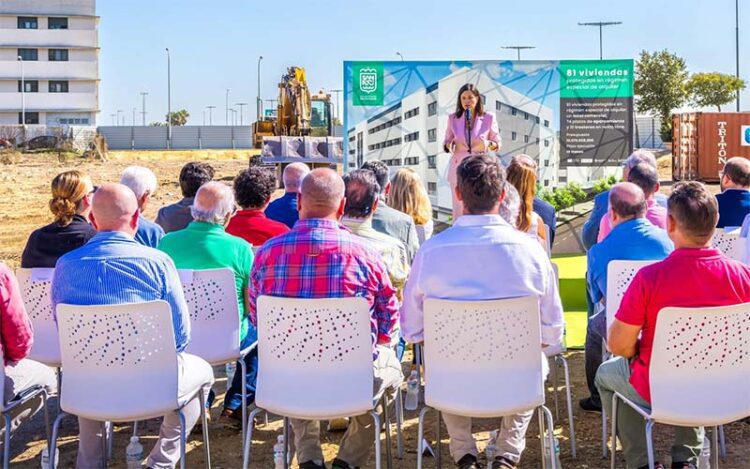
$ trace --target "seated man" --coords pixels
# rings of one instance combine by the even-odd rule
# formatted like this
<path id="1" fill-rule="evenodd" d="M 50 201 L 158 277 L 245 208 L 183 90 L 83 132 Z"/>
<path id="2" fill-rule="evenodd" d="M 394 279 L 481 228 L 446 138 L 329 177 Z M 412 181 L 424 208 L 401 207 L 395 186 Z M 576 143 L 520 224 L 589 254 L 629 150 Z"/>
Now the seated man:
<path id="1" fill-rule="evenodd" d="M 377 250 L 386 266 L 392 285 L 397 291 L 400 299 L 409 271 L 409 266 L 405 247 L 399 240 L 377 231 L 372 228 L 372 217 L 379 203 L 379 186 L 372 171 L 364 170 L 355 170 L 344 175 L 346 205 L 342 222 L 347 227 L 355 234 L 369 241 Z"/>
<path id="2" fill-rule="evenodd" d="M 580 405 L 584 410 L 601 412 L 600 396 L 594 383 L 596 372 L 602 362 L 602 342 L 606 336 L 606 317 L 607 269 L 611 260 L 662 260 L 674 249 L 666 231 L 653 225 L 645 218 L 646 204 L 642 190 L 633 183 L 620 183 L 613 186 L 609 192 L 609 210 L 607 217 L 612 220 L 612 231 L 602 242 L 595 245 L 587 253 L 587 286 L 590 297 L 595 304 L 595 314 L 589 318 L 585 346 L 586 375 L 590 396 L 581 400 Z"/>
<path id="3" fill-rule="evenodd" d="M 383 392 L 393 393 L 403 380 L 400 363 L 390 345 L 393 328 L 398 321 L 398 304 L 395 291 L 390 282 L 385 265 L 370 243 L 354 235 L 339 223 L 345 207 L 344 184 L 340 176 L 330 169 L 319 168 L 312 171 L 303 181 L 298 201 L 300 219 L 289 233 L 271 239 L 258 250 L 251 277 L 249 312 L 251 320 L 257 325 L 256 300 L 262 295 L 297 298 L 334 298 L 365 297 L 370 305 L 374 357 L 375 399 L 379 399 Z M 338 456 L 333 462 L 332 469 L 347 469 L 366 466 L 376 431 L 370 414 L 363 414 L 352 418 L 340 446 Z M 291 419 L 299 469 L 312 469 L 325 468 L 319 437 L 319 422 Z"/>
<path id="4" fill-rule="evenodd" d="M 193 382 L 214 381 L 211 365 L 198 357 L 184 353 L 190 339 L 190 319 L 178 273 L 171 259 L 164 253 L 136 242 L 134 236 L 137 230 L 139 212 L 136 198 L 130 189 L 120 184 L 105 184 L 99 188 L 93 199 L 91 219 L 98 232 L 87 244 L 65 255 L 58 260 L 52 281 L 51 294 L 53 309 L 59 304 L 84 305 L 118 304 L 162 300 L 168 302 L 171 308 L 176 350 L 183 353 L 178 353 L 178 384 L 188 378 Z M 164 416 L 160 431 L 160 437 L 146 461 L 147 467 L 172 468 L 178 463 L 180 456 L 180 417 L 176 411 Z M 101 422 L 79 418 L 79 439 L 77 467 L 82 469 L 105 467 L 105 455 L 102 450 L 101 433 Z M 188 434 L 199 417 L 202 404 L 197 396 L 182 409 Z M 148 390 L 144 388 L 144 398 L 148 399 Z"/>
<path id="5" fill-rule="evenodd" d="M 597 195 L 594 199 L 594 206 L 589 216 L 582 229 L 582 240 L 584 245 L 587 250 L 597 243 L 601 219 L 607 212 L 608 190 Z M 644 150 L 635 150 L 623 163 L 623 181 L 628 181 L 629 172 L 632 168 L 641 163 L 646 163 L 658 170 L 655 156 L 650 151 Z M 656 203 L 666 208 L 667 197 L 663 194 L 657 193 L 655 196 Z"/>
<path id="6" fill-rule="evenodd" d="M 166 234 L 157 248 L 169 255 L 178 269 L 204 270 L 208 269 L 227 268 L 234 272 L 236 293 L 240 318 L 240 348 L 245 349 L 257 341 L 257 332 L 246 318 L 246 302 L 250 272 L 253 259 L 252 247 L 244 240 L 225 232 L 225 227 L 235 210 L 235 203 L 231 188 L 220 182 L 214 181 L 205 184 L 198 189 L 191 208 L 193 221 L 185 229 Z M 242 377 L 241 373 L 235 373 L 232 383 L 226 394 L 222 416 L 232 418 L 241 421 L 241 405 Z M 245 358 L 247 376 L 246 384 L 248 404 L 254 402 L 257 371 L 257 348 L 254 348 Z M 212 390 L 208 398 L 208 405 L 213 403 L 214 395 Z M 237 369 L 241 370 L 238 362 Z"/>
<path id="7" fill-rule="evenodd" d="M 474 155 L 463 160 L 457 170 L 457 198 L 463 202 L 464 213 L 449 229 L 425 242 L 418 252 L 405 288 L 401 321 L 402 335 L 408 342 L 419 343 L 424 340 L 424 299 L 437 298 L 457 300 L 483 300 L 530 296 L 539 297 L 542 345 L 560 344 L 563 334 L 563 313 L 554 272 L 547 256 L 541 245 L 510 225 L 498 215 L 499 207 L 505 196 L 505 174 L 497 158 L 487 155 Z M 519 462 L 525 445 L 525 435 L 534 409 L 503 418 L 496 444 L 498 455 L 494 462 L 495 468 L 515 468 Z M 481 467 L 477 461 L 477 448 L 471 432 L 472 418 L 442 413 L 450 438 L 450 451 L 459 469 L 475 469 Z"/>
<path id="8" fill-rule="evenodd" d="M 165 206 L 159 209 L 156 219 L 156 223 L 161 226 L 166 233 L 183 229 L 192 221 L 190 208 L 197 190 L 204 184 L 212 180 L 214 176 L 214 170 L 209 164 L 200 162 L 191 162 L 184 165 L 180 172 L 179 179 L 180 188 L 183 196 L 183 199 L 173 204 Z"/>
<path id="9" fill-rule="evenodd" d="M 157 185 L 157 179 L 154 173 L 150 169 L 139 166 L 130 166 L 123 171 L 121 178 L 120 183 L 130 188 L 134 193 L 136 197 L 141 215 L 138 220 L 138 229 L 135 236 L 136 241 L 144 245 L 155 248 L 164 235 L 164 231 L 161 226 L 145 218 L 143 214 L 150 199 L 156 191 Z"/>
<path id="10" fill-rule="evenodd" d="M 718 202 L 719 216 L 717 228 L 734 227 L 742 226 L 745 218 L 750 212 L 750 160 L 742 157 L 734 157 L 727 160 L 722 172 L 720 184 L 722 193 L 715 195 Z"/>
<path id="11" fill-rule="evenodd" d="M 657 170 L 645 163 L 640 163 L 630 170 L 628 176 L 628 181 L 639 187 L 642 191 L 645 197 L 647 206 L 646 209 L 645 218 L 654 225 L 662 229 L 666 229 L 666 224 L 667 212 L 666 207 L 657 204 L 654 198 L 660 187 Z M 608 212 L 602 219 L 597 242 L 601 242 L 612 230 L 612 220 Z"/>
<path id="12" fill-rule="evenodd" d="M 397 239 L 403 243 L 406 249 L 409 263 L 411 263 L 419 246 L 419 241 L 414 221 L 411 216 L 394 209 L 390 207 L 385 203 L 386 197 L 390 191 L 391 185 L 388 166 L 381 161 L 373 160 L 363 164 L 361 169 L 372 171 L 374 173 L 380 189 L 379 199 L 380 199 L 378 206 L 373 216 L 372 225 L 375 230 L 393 237 Z"/>
<path id="13" fill-rule="evenodd" d="M 270 169 L 254 166 L 240 172 L 233 184 L 235 197 L 242 210 L 238 211 L 231 219 L 226 229 L 227 233 L 241 238 L 254 246 L 260 246 L 272 237 L 288 232 L 289 228 L 283 223 L 268 218 L 264 212 L 276 187 L 276 177 Z"/>
<path id="14" fill-rule="evenodd" d="M 2 398 L 6 404 L 15 398 L 20 392 L 35 386 L 43 386 L 49 394 L 56 392 L 57 384 L 55 373 L 51 368 L 43 364 L 27 358 L 31 351 L 34 340 L 32 325 L 24 305 L 18 283 L 12 272 L 5 264 L 0 262 L 0 331 L 0 345 L 2 349 L 5 380 Z M 11 413 L 11 432 L 20 425 L 22 421 L 30 418 L 41 409 L 44 401 L 39 397 L 15 408 Z M 0 431 L 0 438 L 8 430 L 3 427 Z"/>
<path id="15" fill-rule="evenodd" d="M 657 317 L 662 309 L 668 307 L 699 307 L 722 306 L 750 302 L 750 267 L 727 257 L 711 247 L 711 241 L 718 218 L 718 207 L 715 197 L 699 182 L 686 182 L 675 186 L 668 202 L 668 222 L 667 231 L 676 248 L 665 260 L 643 268 L 635 276 L 626 292 L 608 336 L 608 347 L 616 357 L 602 364 L 596 375 L 596 383 L 608 414 L 611 415 L 613 393 L 618 392 L 636 404 L 648 408 L 650 404 L 649 369 Z M 644 418 L 625 404 L 618 406 L 618 435 L 623 447 L 628 468 L 648 468 Z M 704 439 L 702 428 L 675 427 L 675 436 L 672 452 L 672 468 L 696 468 Z M 665 467 L 657 462 L 656 467 Z"/>
<path id="16" fill-rule="evenodd" d="M 268 218 L 286 224 L 289 228 L 293 228 L 295 223 L 299 219 L 297 203 L 297 199 L 303 178 L 311 171 L 306 164 L 299 162 L 294 162 L 285 167 L 282 176 L 282 180 L 285 192 L 283 196 L 271 202 L 265 210 L 265 213 Z"/>

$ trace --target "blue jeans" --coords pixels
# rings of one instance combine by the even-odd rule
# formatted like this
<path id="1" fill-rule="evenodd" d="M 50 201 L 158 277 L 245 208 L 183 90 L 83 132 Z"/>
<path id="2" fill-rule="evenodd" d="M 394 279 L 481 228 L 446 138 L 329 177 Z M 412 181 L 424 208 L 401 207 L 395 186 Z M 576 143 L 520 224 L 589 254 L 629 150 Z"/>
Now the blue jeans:
<path id="1" fill-rule="evenodd" d="M 254 402 L 258 367 L 258 354 L 257 347 L 252 350 L 244 357 L 244 361 L 246 368 L 246 397 L 248 406 Z M 231 385 L 227 391 L 224 403 L 224 409 L 229 410 L 236 410 L 241 407 L 242 399 L 242 368 L 238 360 Z M 241 342 L 240 349 L 243 350 L 257 341 L 257 331 L 251 323 L 247 335 Z M 216 396 L 212 389 L 207 399 L 207 407 L 210 408 Z"/>

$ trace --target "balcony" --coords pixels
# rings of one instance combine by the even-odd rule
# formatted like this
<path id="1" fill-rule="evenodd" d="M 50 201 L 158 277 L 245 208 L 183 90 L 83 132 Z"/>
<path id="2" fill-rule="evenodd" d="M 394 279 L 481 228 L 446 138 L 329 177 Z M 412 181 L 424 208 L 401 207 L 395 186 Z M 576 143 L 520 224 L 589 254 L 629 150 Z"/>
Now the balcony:
<path id="1" fill-rule="evenodd" d="M 97 93 L 53 93 L 42 92 L 38 93 L 25 93 L 25 107 L 28 112 L 41 111 L 85 111 L 98 110 L 98 104 Z M 12 112 L 20 112 L 22 108 L 22 93 L 0 93 L 0 109 Z"/>
<path id="2" fill-rule="evenodd" d="M 0 34 L 0 47 L 61 48 L 93 48 L 98 47 L 98 34 L 97 30 L 60 30 L 38 29 L 1 29 Z"/>
<path id="3" fill-rule="evenodd" d="M 38 61 L 26 61 L 23 63 L 25 79 L 32 80 L 98 80 L 98 62 L 94 61 L 74 61 L 60 62 Z M 21 76 L 21 63 L 16 60 L 14 61 L 0 61 L 0 79 L 6 79 L 19 80 Z"/>

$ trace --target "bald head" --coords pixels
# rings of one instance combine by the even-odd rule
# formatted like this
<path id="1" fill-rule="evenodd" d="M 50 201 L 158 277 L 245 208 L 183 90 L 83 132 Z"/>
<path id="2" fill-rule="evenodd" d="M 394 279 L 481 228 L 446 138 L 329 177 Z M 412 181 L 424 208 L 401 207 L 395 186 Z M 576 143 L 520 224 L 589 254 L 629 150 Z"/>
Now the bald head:
<path id="1" fill-rule="evenodd" d="M 234 213 L 235 206 L 234 195 L 230 187 L 218 181 L 212 181 L 206 183 L 199 188 L 197 192 L 191 208 L 191 213 L 195 221 L 199 221 L 223 225 L 227 222 L 229 217 Z"/>
<path id="2" fill-rule="evenodd" d="M 738 188 L 745 189 L 750 188 L 750 160 L 742 157 L 731 157 L 726 163 L 723 169 L 721 182 L 722 190 L 728 188 Z"/>
<path id="3" fill-rule="evenodd" d="M 288 192 L 299 193 L 303 179 L 311 172 L 309 168 L 305 163 L 297 162 L 288 165 L 284 170 L 282 177 L 285 191 Z"/>
<path id="4" fill-rule="evenodd" d="M 301 219 L 316 218 L 339 219 L 343 213 L 345 200 L 344 196 L 345 188 L 343 180 L 335 171 L 325 168 L 319 168 L 311 171 L 303 180 L 298 200 L 298 208 Z"/>
<path id="5" fill-rule="evenodd" d="M 138 211 L 139 213 L 138 203 L 134 193 L 129 187 L 121 184 L 108 183 L 99 187 L 93 197 L 91 217 L 94 225 L 98 231 L 118 231 L 126 233 L 133 236 L 137 229 Z"/>
<path id="6" fill-rule="evenodd" d="M 635 184 L 628 182 L 624 182 L 613 185 L 609 193 L 609 198 L 610 210 L 613 215 L 613 222 L 621 222 L 636 218 L 641 218 L 645 216 L 647 205 L 645 196 L 643 190 Z"/>

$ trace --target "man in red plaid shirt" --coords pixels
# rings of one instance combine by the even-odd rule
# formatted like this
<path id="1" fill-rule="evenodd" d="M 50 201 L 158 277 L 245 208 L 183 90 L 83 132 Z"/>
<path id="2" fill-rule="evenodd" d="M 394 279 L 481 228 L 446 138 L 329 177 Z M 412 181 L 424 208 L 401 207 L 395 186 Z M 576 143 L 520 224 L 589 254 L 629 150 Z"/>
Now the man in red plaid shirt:
<path id="1" fill-rule="evenodd" d="M 303 181 L 298 201 L 300 219 L 289 233 L 272 238 L 259 249 L 254 260 L 249 291 L 249 312 L 251 321 L 257 326 L 256 298 L 263 295 L 298 298 L 328 298 L 365 297 L 370 305 L 376 399 L 385 391 L 393 392 L 403 380 L 400 363 L 390 345 L 392 328 L 398 323 L 398 301 L 385 266 L 374 248 L 365 240 L 354 235 L 339 222 L 345 207 L 344 182 L 334 171 L 327 169 L 314 169 Z M 369 458 L 375 429 L 369 413 L 353 418 L 342 440 L 338 456 L 333 462 L 332 469 L 347 469 L 364 466 Z M 291 420 L 300 469 L 318 469 L 326 467 L 319 441 L 319 421 Z"/>

